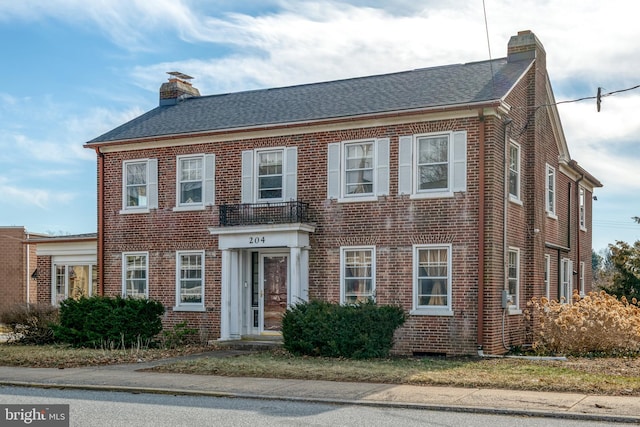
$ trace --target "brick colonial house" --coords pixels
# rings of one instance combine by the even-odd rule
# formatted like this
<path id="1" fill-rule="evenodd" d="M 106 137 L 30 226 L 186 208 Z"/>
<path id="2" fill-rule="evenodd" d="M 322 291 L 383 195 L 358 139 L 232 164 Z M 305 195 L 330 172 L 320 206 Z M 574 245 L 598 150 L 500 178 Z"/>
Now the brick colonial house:
<path id="1" fill-rule="evenodd" d="M 167 309 L 164 320 L 167 327 L 185 319 L 210 339 L 230 340 L 279 334 L 281 314 L 291 302 L 313 299 L 350 302 L 373 297 L 380 304 L 399 304 L 407 310 L 408 322 L 396 332 L 396 354 L 441 354 L 504 353 L 509 346 L 525 344 L 523 308 L 530 297 L 548 295 L 555 299 L 591 290 L 591 205 L 593 189 L 602 185 L 570 157 L 546 69 L 545 50 L 532 32 L 523 31 L 510 39 L 506 58 L 304 85 L 201 97 L 185 75 L 174 73 L 160 88 L 160 106 L 85 144 L 98 154 L 98 290 L 107 295 L 144 296 L 162 301 Z"/>

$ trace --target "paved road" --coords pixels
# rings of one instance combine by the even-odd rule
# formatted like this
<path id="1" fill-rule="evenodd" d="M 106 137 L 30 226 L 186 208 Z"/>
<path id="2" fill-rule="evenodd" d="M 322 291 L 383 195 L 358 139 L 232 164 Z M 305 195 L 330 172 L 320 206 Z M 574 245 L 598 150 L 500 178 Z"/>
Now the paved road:
<path id="1" fill-rule="evenodd" d="M 467 413 L 461 413 L 413 409 L 357 406 L 285 401 L 278 400 L 147 394 L 137 394 L 114 392 L 7 387 L 0 387 L 0 401 L 4 404 L 70 404 L 70 426 L 95 427 L 127 426 L 148 427 L 242 426 L 355 426 L 452 427 L 465 426 L 488 427 L 546 427 L 550 425 L 561 427 L 580 427 L 613 426 L 618 424 L 585 421 Z"/>

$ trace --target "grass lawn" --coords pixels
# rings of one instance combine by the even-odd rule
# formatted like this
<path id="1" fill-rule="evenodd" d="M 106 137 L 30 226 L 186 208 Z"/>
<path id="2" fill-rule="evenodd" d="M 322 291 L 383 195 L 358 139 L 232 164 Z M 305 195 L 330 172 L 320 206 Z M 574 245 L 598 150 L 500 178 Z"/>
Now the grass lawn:
<path id="1" fill-rule="evenodd" d="M 165 363 L 152 369 L 153 371 L 213 375 L 302 379 L 340 381 L 374 382 L 396 384 L 431 385 L 590 393 L 595 394 L 640 396 L 640 358 L 571 358 L 567 361 L 553 361 L 504 358 L 396 358 L 365 361 L 337 359 L 294 357 L 283 350 L 221 358 L 204 356 L 196 359 Z M 101 349 L 75 349 L 64 346 L 31 346 L 0 344 L 0 365 L 34 367 L 69 367 L 126 363 L 155 360 L 213 350 L 213 348 L 185 347 L 174 349 L 105 350 Z"/>

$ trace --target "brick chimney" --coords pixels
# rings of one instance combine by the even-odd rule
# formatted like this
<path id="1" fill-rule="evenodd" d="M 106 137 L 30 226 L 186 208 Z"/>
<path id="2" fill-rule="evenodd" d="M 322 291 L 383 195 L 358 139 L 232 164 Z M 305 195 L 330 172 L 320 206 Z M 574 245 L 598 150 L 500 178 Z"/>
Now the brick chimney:
<path id="1" fill-rule="evenodd" d="M 175 71 L 172 72 L 166 72 L 171 76 L 168 81 L 161 85 L 159 94 L 160 106 L 170 105 L 174 105 L 184 98 L 196 96 L 200 96 L 199 90 L 193 86 L 188 80 L 190 80 L 194 77 Z"/>
<path id="2" fill-rule="evenodd" d="M 543 46 L 534 33 L 529 30 L 519 31 L 517 35 L 511 37 L 508 44 L 508 62 L 514 62 L 522 60 L 535 58 L 540 61 L 545 62 L 546 57 L 546 53 Z"/>

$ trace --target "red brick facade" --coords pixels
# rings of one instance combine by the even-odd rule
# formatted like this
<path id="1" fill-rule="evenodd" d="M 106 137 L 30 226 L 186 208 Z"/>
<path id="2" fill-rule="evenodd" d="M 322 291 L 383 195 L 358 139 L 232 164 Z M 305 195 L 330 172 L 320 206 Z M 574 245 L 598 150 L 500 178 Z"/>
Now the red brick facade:
<path id="1" fill-rule="evenodd" d="M 31 276 L 32 272 L 36 270 L 36 257 L 35 246 L 26 244 L 28 234 L 24 227 L 0 227 L 0 290 L 2 294 L 2 298 L 0 301 L 0 311 L 3 311 L 16 304 L 36 301 L 36 290 L 35 281 Z"/>
<path id="2" fill-rule="evenodd" d="M 209 230 L 219 226 L 218 205 L 241 203 L 242 151 L 270 147 L 297 147 L 297 200 L 309 203 L 310 220 L 315 226 L 308 239 L 308 298 L 341 301 L 341 247 L 375 247 L 375 298 L 379 304 L 399 304 L 410 314 L 406 323 L 397 333 L 394 351 L 403 354 L 473 354 L 480 348 L 486 353 L 504 353 L 509 346 L 526 344 L 524 313 L 527 299 L 545 294 L 545 255 L 550 255 L 549 285 L 551 298 L 558 298 L 559 264 L 563 258 L 572 260 L 576 272 L 584 261 L 585 289 L 591 290 L 591 192 L 599 183 L 570 161 L 553 108 L 537 106 L 551 104 L 543 50 L 538 46 L 535 63 L 504 101 L 512 108 L 507 112 L 494 104 L 465 110 L 357 120 L 331 126 L 314 122 L 294 130 L 276 127 L 273 131 L 192 136 L 101 147 L 104 175 L 99 178 L 104 190 L 99 237 L 103 242 L 102 253 L 104 294 L 123 293 L 123 253 L 143 252 L 148 254 L 148 296 L 166 305 L 165 325 L 169 327 L 184 320 L 201 331 L 202 338 L 216 339 L 224 335 L 226 295 L 222 292 L 225 260 L 218 236 Z M 400 137 L 410 135 L 466 131 L 466 190 L 443 198 L 413 198 L 398 191 Z M 344 202 L 327 197 L 328 143 L 379 138 L 389 138 L 389 193 L 374 201 Z M 447 315 L 414 314 L 414 246 L 431 244 L 451 245 L 451 312 Z M 215 206 L 200 210 L 176 211 L 176 157 L 187 154 L 215 154 Z M 158 208 L 145 213 L 123 213 L 123 162 L 137 159 L 157 159 Z M 176 311 L 176 251 L 205 251 L 204 311 Z M 519 143 L 521 160 L 520 202 L 505 201 L 505 144 Z M 519 250 L 519 309 L 502 310 L 502 292 L 506 287 L 506 247 Z M 547 164 L 556 169 L 556 218 L 550 218 L 545 210 Z M 586 230 L 579 229 L 578 184 L 585 188 Z M 578 279 L 574 276 L 573 288 L 578 288 Z M 520 50 L 531 53 L 531 45 Z M 481 273 L 483 293 L 479 296 Z"/>

